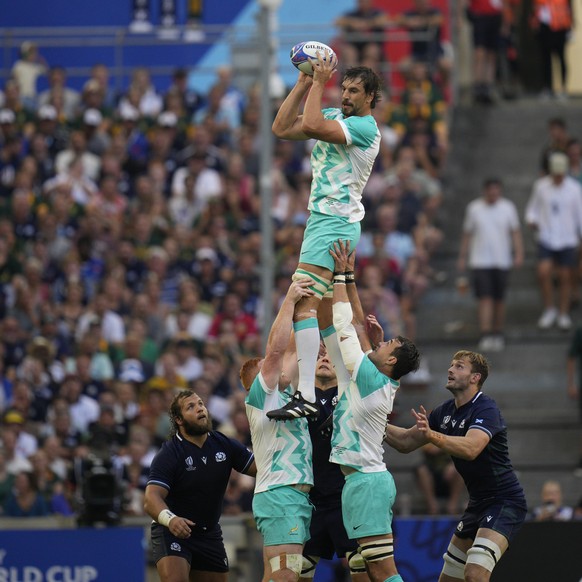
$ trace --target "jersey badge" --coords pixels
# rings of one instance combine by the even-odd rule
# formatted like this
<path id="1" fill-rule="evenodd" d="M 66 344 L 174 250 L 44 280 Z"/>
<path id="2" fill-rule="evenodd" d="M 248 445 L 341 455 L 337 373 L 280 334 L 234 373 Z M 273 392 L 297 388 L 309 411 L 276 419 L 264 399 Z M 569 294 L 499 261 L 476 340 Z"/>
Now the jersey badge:
<path id="1" fill-rule="evenodd" d="M 224 462 L 226 459 L 226 454 L 223 452 L 217 452 L 215 456 L 216 463 L 217 462 Z"/>
<path id="2" fill-rule="evenodd" d="M 196 466 L 194 464 L 193 460 L 191 456 L 190 456 L 185 459 L 186 466 L 186 470 L 188 471 L 192 471 L 196 470 Z"/>
<path id="3" fill-rule="evenodd" d="M 180 552 L 181 550 L 181 546 L 180 544 L 176 542 L 172 542 L 170 546 L 170 549 L 173 551 Z"/>

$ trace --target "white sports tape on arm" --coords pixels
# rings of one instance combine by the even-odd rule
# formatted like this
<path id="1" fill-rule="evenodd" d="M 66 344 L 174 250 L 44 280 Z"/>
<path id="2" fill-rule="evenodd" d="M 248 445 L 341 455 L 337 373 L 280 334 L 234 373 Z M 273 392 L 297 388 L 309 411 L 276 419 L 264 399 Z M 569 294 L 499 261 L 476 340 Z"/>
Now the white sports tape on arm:
<path id="1" fill-rule="evenodd" d="M 176 515 L 168 509 L 163 509 L 159 514 L 157 520 L 158 523 L 163 526 L 168 527 L 170 522 Z"/>
<path id="2" fill-rule="evenodd" d="M 353 315 L 350 303 L 346 302 L 336 302 L 333 306 L 333 320 L 334 326 L 337 331 L 338 340 L 344 364 L 347 369 L 351 374 L 355 368 L 357 362 L 359 362 L 363 354 L 357 333 L 352 323 L 352 317 Z"/>

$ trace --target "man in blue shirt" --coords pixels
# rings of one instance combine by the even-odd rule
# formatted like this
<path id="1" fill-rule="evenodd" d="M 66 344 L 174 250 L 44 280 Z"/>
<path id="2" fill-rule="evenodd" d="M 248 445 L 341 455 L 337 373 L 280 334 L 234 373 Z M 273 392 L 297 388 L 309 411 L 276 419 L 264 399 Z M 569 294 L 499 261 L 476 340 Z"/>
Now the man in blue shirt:
<path id="1" fill-rule="evenodd" d="M 232 469 L 253 476 L 257 475 L 254 455 L 244 445 L 212 429 L 211 418 L 201 398 L 191 390 L 183 390 L 177 394 L 170 407 L 170 417 L 174 434 L 170 440 L 166 441 L 152 462 L 149 479 L 145 491 L 144 508 L 154 521 L 151 527 L 152 552 L 161 582 L 190 582 L 190 570 L 196 571 L 195 580 L 202 582 L 227 582 L 229 567 L 219 522 L 225 493 Z"/>
<path id="2" fill-rule="evenodd" d="M 386 442 L 400 452 L 407 453 L 429 442 L 450 454 L 457 470 L 463 478 L 470 497 L 468 505 L 454 533 L 444 558 L 444 566 L 438 582 L 454 582 L 458 580 L 470 580 L 474 582 L 489 582 L 492 571 L 526 518 L 527 508 L 524 493 L 509 460 L 506 425 L 494 400 L 481 391 L 489 371 L 488 361 L 480 354 L 465 350 L 456 352 L 449 368 L 446 387 L 454 396 L 428 414 L 422 405 L 419 412 L 412 410 L 417 424 L 408 429 L 392 426 L 387 427 Z"/>

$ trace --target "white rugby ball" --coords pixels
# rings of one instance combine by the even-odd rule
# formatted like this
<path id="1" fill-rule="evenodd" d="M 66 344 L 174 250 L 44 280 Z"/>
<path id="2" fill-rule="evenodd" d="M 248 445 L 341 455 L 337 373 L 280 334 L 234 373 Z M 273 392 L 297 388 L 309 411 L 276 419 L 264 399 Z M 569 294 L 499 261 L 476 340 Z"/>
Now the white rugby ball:
<path id="1" fill-rule="evenodd" d="M 337 62 L 337 57 L 332 49 L 326 44 L 316 41 L 307 41 L 296 44 L 290 51 L 290 59 L 293 65 L 298 69 L 308 75 L 313 75 L 313 68 L 310 59 L 317 59 L 317 53 L 319 52 L 324 60 L 326 59 L 328 55 Z"/>

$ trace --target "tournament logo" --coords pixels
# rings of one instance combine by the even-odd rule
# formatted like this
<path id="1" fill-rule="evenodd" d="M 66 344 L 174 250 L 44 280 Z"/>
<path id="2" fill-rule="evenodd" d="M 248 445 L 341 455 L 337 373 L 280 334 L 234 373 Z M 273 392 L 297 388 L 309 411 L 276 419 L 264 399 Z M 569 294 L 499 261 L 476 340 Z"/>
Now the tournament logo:
<path id="1" fill-rule="evenodd" d="M 215 456 L 216 463 L 217 462 L 224 462 L 226 459 L 227 458 L 225 453 L 223 452 L 217 452 Z"/>
<path id="2" fill-rule="evenodd" d="M 448 416 L 444 417 L 443 421 L 440 426 L 440 428 L 445 429 L 446 429 L 448 423 L 451 419 L 451 417 L 450 415 L 446 415 Z"/>
<path id="3" fill-rule="evenodd" d="M 185 459 L 186 467 L 186 471 L 192 471 L 196 470 L 196 466 L 194 466 L 193 460 L 191 456 L 190 456 Z"/>

